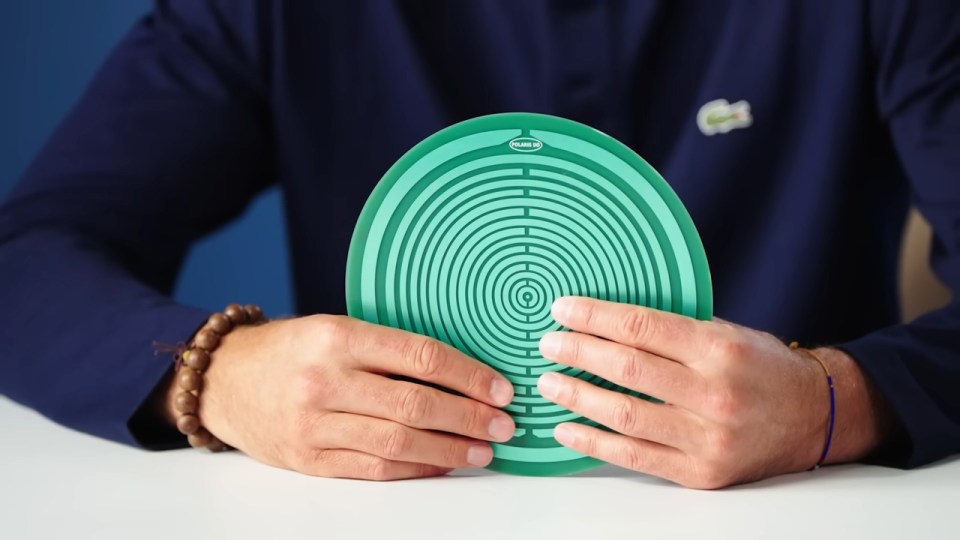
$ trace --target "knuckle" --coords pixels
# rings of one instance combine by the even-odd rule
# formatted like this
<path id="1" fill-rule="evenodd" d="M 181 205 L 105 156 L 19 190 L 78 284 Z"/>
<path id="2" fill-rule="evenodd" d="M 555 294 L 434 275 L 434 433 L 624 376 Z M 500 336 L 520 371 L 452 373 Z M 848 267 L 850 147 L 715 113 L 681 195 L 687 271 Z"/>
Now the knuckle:
<path id="1" fill-rule="evenodd" d="M 311 319 L 314 324 L 314 328 L 321 348 L 327 350 L 335 350 L 342 349 L 345 343 L 348 343 L 350 331 L 348 318 L 335 315 L 322 314 L 312 316 Z"/>
<path id="2" fill-rule="evenodd" d="M 735 435 L 726 429 L 714 429 L 708 431 L 702 451 L 706 460 L 711 463 L 718 464 L 729 463 L 735 454 Z"/>
<path id="3" fill-rule="evenodd" d="M 439 342 L 429 339 L 421 339 L 415 346 L 412 357 L 413 363 L 413 367 L 417 375 L 425 379 L 431 379 L 441 372 L 444 367 L 445 361 L 444 352 L 442 347 Z"/>
<path id="4" fill-rule="evenodd" d="M 318 368 L 314 368 L 308 367 L 301 370 L 297 377 L 298 383 L 295 387 L 299 389 L 294 394 L 294 402 L 297 408 L 301 410 L 311 409 L 319 405 L 321 406 L 329 400 L 335 393 L 337 389 L 337 385 L 333 383 L 329 374 L 324 373 Z"/>
<path id="5" fill-rule="evenodd" d="M 600 447 L 595 436 L 587 434 L 589 435 L 579 436 L 575 439 L 575 448 L 582 453 L 593 456 L 597 455 L 600 449 Z"/>
<path id="6" fill-rule="evenodd" d="M 428 464 L 424 464 L 420 463 L 414 465 L 413 470 L 410 474 L 410 478 L 422 478 L 429 477 L 437 475 L 438 468 L 434 466 Z"/>
<path id="7" fill-rule="evenodd" d="M 556 401 L 566 403 L 571 408 L 576 408 L 580 406 L 582 401 L 582 396 L 580 384 L 576 381 L 570 381 L 570 383 L 561 386 Z"/>
<path id="8" fill-rule="evenodd" d="M 423 389 L 417 386 L 413 386 L 400 392 L 396 409 L 403 423 L 413 426 L 421 424 L 427 416 L 429 405 L 429 399 Z"/>
<path id="9" fill-rule="evenodd" d="M 582 321 L 582 325 L 588 328 L 592 328 L 597 322 L 597 312 L 591 302 L 583 302 L 577 307 L 579 308 L 575 313 L 576 317 Z"/>
<path id="10" fill-rule="evenodd" d="M 712 416 L 723 423 L 736 423 L 744 412 L 744 407 L 741 400 L 733 389 L 725 386 L 713 390 L 709 395 L 708 402 L 708 407 L 712 412 Z"/>
<path id="11" fill-rule="evenodd" d="M 582 340 L 577 338 L 579 337 L 574 334 L 568 333 L 561 333 L 557 342 L 557 350 L 556 355 L 560 358 L 567 358 L 575 360 L 583 357 L 583 345 Z"/>
<path id="12" fill-rule="evenodd" d="M 644 469 L 645 461 L 640 451 L 633 445 L 624 445 L 616 450 L 616 462 L 620 463 L 622 466 L 635 471 L 640 471 Z"/>
<path id="13" fill-rule="evenodd" d="M 465 382 L 466 390 L 471 394 L 481 396 L 488 394 L 492 380 L 491 375 L 489 374 L 477 364 L 474 369 L 470 369 Z"/>
<path id="14" fill-rule="evenodd" d="M 487 419 L 487 414 L 483 407 L 479 405 L 472 405 L 465 413 L 465 417 L 462 421 L 467 433 L 477 434 L 487 438 L 487 427 L 489 423 Z"/>
<path id="15" fill-rule="evenodd" d="M 389 460 L 378 458 L 373 458 L 366 466 L 363 475 L 366 479 L 377 481 L 385 481 L 390 479 L 391 466 Z"/>
<path id="16" fill-rule="evenodd" d="M 697 468 L 697 472 L 689 486 L 699 489 L 711 490 L 718 489 L 731 485 L 733 482 L 733 477 L 729 469 L 721 464 L 708 462 Z"/>
<path id="17" fill-rule="evenodd" d="M 335 475 L 336 471 L 330 472 L 327 462 L 328 450 L 320 448 L 305 447 L 294 451 L 293 461 L 295 466 L 294 469 L 309 475 L 318 476 L 328 476 Z"/>
<path id="18" fill-rule="evenodd" d="M 307 410 L 301 410 L 293 415 L 290 424 L 290 431 L 294 443 L 301 443 L 309 440 L 315 431 L 315 423 L 313 419 L 313 415 Z"/>
<path id="19" fill-rule="evenodd" d="M 636 354 L 627 352 L 623 354 L 617 361 L 619 365 L 619 375 L 624 384 L 634 387 L 639 383 L 643 372 L 643 366 Z"/>
<path id="20" fill-rule="evenodd" d="M 415 470 L 414 476 L 419 478 L 440 476 L 446 474 L 455 467 L 440 467 L 428 464 L 417 464 Z"/>
<path id="21" fill-rule="evenodd" d="M 717 353 L 720 358 L 729 364 L 738 362 L 744 359 L 747 355 L 749 346 L 745 339 L 740 335 L 736 334 L 720 340 L 717 343 Z"/>
<path id="22" fill-rule="evenodd" d="M 620 320 L 620 331 L 632 341 L 637 342 L 645 342 L 649 336 L 653 333 L 653 327 L 652 319 L 642 311 L 635 309 L 630 311 Z"/>
<path id="23" fill-rule="evenodd" d="M 625 432 L 630 432 L 635 431 L 637 420 L 637 415 L 635 410 L 631 403 L 626 400 L 618 400 L 618 402 L 611 411 L 611 417 L 614 424 L 614 428 L 618 431 Z"/>
<path id="24" fill-rule="evenodd" d="M 398 460 L 406 455 L 411 445 L 411 440 L 409 432 L 398 426 L 387 430 L 383 435 L 381 445 L 382 456 L 387 459 Z"/>
<path id="25" fill-rule="evenodd" d="M 443 460 L 443 464 L 447 464 L 451 466 L 459 466 L 466 462 L 466 450 L 461 443 L 454 442 L 446 445 L 441 451 L 441 459 Z"/>

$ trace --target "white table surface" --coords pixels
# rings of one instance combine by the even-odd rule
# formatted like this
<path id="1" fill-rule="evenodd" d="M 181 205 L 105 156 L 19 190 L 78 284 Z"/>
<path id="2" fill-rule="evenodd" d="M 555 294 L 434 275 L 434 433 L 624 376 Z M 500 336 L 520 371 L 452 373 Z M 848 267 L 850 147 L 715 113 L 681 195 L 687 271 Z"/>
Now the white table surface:
<path id="1" fill-rule="evenodd" d="M 0 539 L 139 538 L 327 538 L 478 538 L 489 539 L 698 537 L 703 538 L 947 538 L 960 539 L 960 458 L 911 471 L 856 465 L 830 467 L 715 492 L 687 490 L 657 479 L 608 467 L 574 477 L 556 478 L 515 477 L 480 471 L 460 472 L 444 478 L 383 483 L 313 478 L 265 466 L 235 452 L 215 455 L 188 450 L 152 453 L 100 440 L 55 425 L 35 413 L 0 397 Z"/>

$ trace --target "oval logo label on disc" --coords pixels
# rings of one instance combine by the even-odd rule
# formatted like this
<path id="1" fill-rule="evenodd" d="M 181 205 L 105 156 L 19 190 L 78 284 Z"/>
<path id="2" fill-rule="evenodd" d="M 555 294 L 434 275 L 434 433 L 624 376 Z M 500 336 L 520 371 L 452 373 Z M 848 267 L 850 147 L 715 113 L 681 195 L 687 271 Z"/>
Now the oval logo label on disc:
<path id="1" fill-rule="evenodd" d="M 532 137 L 519 137 L 509 141 L 509 147 L 515 151 L 528 153 L 539 151 L 543 146 L 542 141 Z"/>

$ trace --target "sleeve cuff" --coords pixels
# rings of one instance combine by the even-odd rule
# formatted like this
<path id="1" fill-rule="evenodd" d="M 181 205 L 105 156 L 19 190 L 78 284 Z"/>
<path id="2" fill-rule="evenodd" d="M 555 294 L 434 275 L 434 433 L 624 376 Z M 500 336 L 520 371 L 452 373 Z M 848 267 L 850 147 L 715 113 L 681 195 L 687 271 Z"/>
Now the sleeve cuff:
<path id="1" fill-rule="evenodd" d="M 206 311 L 172 304 L 153 315 L 157 323 L 147 327 L 156 328 L 155 334 L 146 340 L 141 367 L 136 377 L 131 378 L 136 390 L 131 389 L 127 394 L 131 397 L 124 406 L 126 430 L 122 434 L 119 441 L 150 450 L 164 450 L 182 448 L 187 445 L 186 438 L 162 418 L 155 407 L 156 399 L 162 399 L 158 394 L 165 392 L 172 376 L 173 353 L 156 352 L 155 344 L 173 345 L 189 340 L 204 323 L 211 313 Z"/>
<path id="2" fill-rule="evenodd" d="M 901 468 L 913 468 L 945 457 L 936 450 L 945 446 L 936 435 L 941 428 L 939 424 L 948 421 L 911 372 L 909 365 L 910 357 L 901 350 L 902 341 L 888 334 L 905 331 L 900 327 L 893 327 L 835 346 L 852 356 L 877 390 L 886 400 L 899 425 L 896 436 L 864 461 L 880 465 Z"/>

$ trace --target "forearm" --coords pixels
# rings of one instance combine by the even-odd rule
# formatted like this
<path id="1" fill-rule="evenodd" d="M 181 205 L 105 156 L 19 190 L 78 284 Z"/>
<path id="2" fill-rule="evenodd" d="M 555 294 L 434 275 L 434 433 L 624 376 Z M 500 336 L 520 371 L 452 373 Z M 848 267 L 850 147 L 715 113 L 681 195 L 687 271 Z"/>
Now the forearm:
<path id="1" fill-rule="evenodd" d="M 0 379 L 0 392 L 69 427 L 129 444 L 138 442 L 128 426 L 130 419 L 168 369 L 167 359 L 154 355 L 153 341 L 173 343 L 190 335 L 206 316 L 205 312 L 178 305 L 135 279 L 117 262 L 95 248 L 93 242 L 62 231 L 0 229 L 0 300 L 6 308 L 0 318 L 0 363 L 4 375 Z"/>

